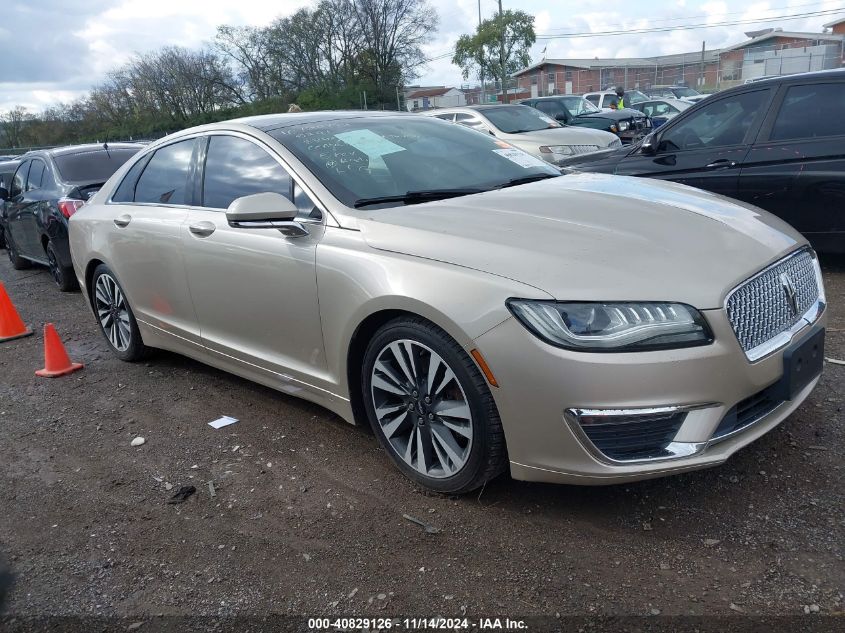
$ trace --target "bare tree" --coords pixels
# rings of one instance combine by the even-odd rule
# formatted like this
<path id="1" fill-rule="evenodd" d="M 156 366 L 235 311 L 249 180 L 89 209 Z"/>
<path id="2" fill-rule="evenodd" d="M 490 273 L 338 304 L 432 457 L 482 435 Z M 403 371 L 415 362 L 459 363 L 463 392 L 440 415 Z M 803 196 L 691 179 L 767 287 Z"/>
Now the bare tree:
<path id="1" fill-rule="evenodd" d="M 22 106 L 15 106 L 12 110 L 0 115 L 0 129 L 3 133 L 5 139 L 5 143 L 11 147 L 18 147 L 25 142 L 24 137 L 26 126 L 36 118 Z"/>

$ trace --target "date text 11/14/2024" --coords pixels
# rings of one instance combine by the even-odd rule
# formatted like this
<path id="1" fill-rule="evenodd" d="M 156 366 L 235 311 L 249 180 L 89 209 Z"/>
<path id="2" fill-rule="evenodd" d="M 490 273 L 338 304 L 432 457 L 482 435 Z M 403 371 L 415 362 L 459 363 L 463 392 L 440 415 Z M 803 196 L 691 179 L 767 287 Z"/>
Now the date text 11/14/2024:
<path id="1" fill-rule="evenodd" d="M 506 618 L 480 618 L 476 619 L 431 617 L 427 618 L 378 618 L 353 617 L 349 618 L 308 618 L 308 629 L 315 631 L 321 630 L 340 631 L 380 631 L 394 629 L 401 629 L 414 631 L 425 630 L 440 630 L 447 631 L 476 629 L 481 630 L 499 630 L 512 631 L 527 630 L 528 626 L 523 620 Z"/>

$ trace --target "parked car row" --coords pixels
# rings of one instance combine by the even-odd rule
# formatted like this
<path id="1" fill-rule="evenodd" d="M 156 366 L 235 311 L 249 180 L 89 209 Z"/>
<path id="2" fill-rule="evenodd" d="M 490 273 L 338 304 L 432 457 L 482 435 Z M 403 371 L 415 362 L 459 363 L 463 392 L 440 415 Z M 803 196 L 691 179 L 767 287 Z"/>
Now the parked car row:
<path id="1" fill-rule="evenodd" d="M 73 273 L 67 235 L 68 220 L 102 185 L 116 170 L 143 146 L 138 144 L 84 145 L 29 152 L 16 161 L 0 166 L 0 173 L 13 174 L 0 190 L 3 206 L 0 210 L 0 221 L 9 259 L 15 269 L 27 268 L 33 262 L 48 266 L 57 285 L 63 292 L 76 288 L 76 280 Z"/>
<path id="2" fill-rule="evenodd" d="M 533 107 L 566 126 L 576 126 L 603 130 L 617 135 L 623 143 L 632 143 L 651 131 L 651 122 L 648 116 L 642 112 L 638 113 L 630 108 L 602 110 L 584 98 L 571 96 L 555 96 L 534 98 L 521 100 L 519 103 Z"/>
<path id="3" fill-rule="evenodd" d="M 714 192 L 763 208 L 781 218 L 803 233 L 819 251 L 843 253 L 845 249 L 845 132 L 845 69 L 771 78 L 743 85 L 721 92 L 681 112 L 635 146 L 566 160 L 561 163 L 568 173 L 596 172 L 666 179 Z"/>
<path id="4" fill-rule="evenodd" d="M 682 154 L 717 138 L 737 141 L 758 128 L 760 98 L 727 96 L 692 107 L 632 149 L 602 130 L 567 127 L 526 104 L 437 110 L 426 116 L 385 112 L 326 112 L 258 116 L 190 128 L 141 148 L 126 147 L 124 162 L 66 222 L 74 276 L 111 351 L 125 361 L 138 361 L 153 347 L 170 350 L 326 407 L 350 423 L 370 425 L 387 455 L 406 476 L 429 490 L 456 495 L 476 489 L 507 469 L 516 479 L 579 484 L 611 484 L 712 467 L 782 423 L 812 391 L 822 370 L 826 302 L 820 266 L 806 239 L 788 224 L 755 207 L 676 183 L 589 173 L 561 174 L 562 147 L 591 145 L 596 165 L 610 156 Z M 12 183 L 25 193 L 37 159 L 57 175 L 53 191 L 83 202 L 89 180 L 70 176 L 58 160 L 73 151 L 26 155 Z M 713 118 L 676 131 L 683 119 L 706 109 Z M 777 86 L 760 84 L 766 98 L 781 94 Z M 794 104 L 807 108 L 803 92 Z"/>

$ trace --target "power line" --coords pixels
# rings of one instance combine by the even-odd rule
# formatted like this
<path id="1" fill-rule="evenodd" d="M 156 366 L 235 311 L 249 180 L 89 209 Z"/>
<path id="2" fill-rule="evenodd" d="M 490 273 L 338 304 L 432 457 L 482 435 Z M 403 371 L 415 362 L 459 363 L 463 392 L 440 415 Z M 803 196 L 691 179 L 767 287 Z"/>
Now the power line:
<path id="1" fill-rule="evenodd" d="M 845 7 L 835 9 L 761 18 L 720 22 L 648 28 L 605 31 L 572 33 L 562 34 L 538 34 L 536 39 L 543 39 L 547 40 L 558 39 L 624 35 L 676 31 L 682 31 L 703 29 L 775 21 L 784 21 L 829 15 L 845 11 Z"/>

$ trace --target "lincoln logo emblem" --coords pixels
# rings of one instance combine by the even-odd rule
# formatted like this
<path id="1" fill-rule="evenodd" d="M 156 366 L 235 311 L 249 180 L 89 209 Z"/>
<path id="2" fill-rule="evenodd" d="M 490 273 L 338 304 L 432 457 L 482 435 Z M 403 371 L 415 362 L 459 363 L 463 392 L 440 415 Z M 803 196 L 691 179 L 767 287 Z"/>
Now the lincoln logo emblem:
<path id="1" fill-rule="evenodd" d="M 798 309 L 797 294 L 791 279 L 785 272 L 780 275 L 780 280 L 785 293 L 788 304 L 794 316 L 798 314 Z"/>

